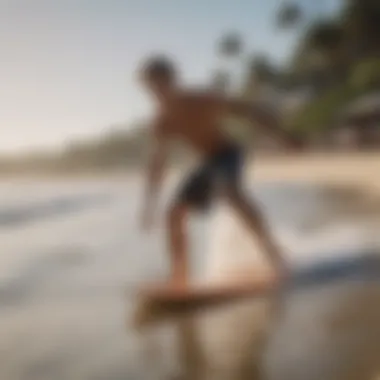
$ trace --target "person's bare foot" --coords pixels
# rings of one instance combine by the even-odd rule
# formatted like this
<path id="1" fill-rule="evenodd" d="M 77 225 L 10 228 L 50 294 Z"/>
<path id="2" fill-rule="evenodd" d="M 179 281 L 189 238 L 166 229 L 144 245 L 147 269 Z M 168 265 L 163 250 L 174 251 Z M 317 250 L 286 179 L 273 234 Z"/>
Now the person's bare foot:
<path id="1" fill-rule="evenodd" d="M 173 291 L 178 292 L 186 291 L 188 288 L 188 282 L 185 276 L 180 275 L 176 275 L 175 277 L 174 275 L 168 284 L 168 287 L 172 289 Z"/>

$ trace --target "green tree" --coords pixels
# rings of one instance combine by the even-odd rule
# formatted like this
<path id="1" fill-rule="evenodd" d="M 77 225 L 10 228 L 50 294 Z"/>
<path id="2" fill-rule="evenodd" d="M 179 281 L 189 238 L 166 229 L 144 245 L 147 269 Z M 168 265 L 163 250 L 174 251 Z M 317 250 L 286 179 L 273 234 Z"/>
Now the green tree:
<path id="1" fill-rule="evenodd" d="M 330 88 L 300 110 L 289 122 L 291 128 L 299 132 L 307 135 L 316 131 L 321 131 L 333 127 L 335 119 L 339 112 L 346 104 L 354 99 L 360 94 L 347 84 L 341 84 Z"/>
<path id="2" fill-rule="evenodd" d="M 380 88 L 380 58 L 376 57 L 372 57 L 361 61 L 356 65 L 352 68 L 349 80 L 351 85 L 359 90 L 368 91 Z"/>
<path id="3" fill-rule="evenodd" d="M 344 80 L 347 68 L 347 64 L 345 50 L 345 32 L 342 26 L 335 20 L 326 20 L 314 24 L 307 33 L 305 39 L 305 52 L 309 55 L 314 54 L 319 57 L 318 68 L 324 75 L 327 84 Z"/>
<path id="4" fill-rule="evenodd" d="M 351 55 L 351 60 L 357 60 L 371 54 L 380 52 L 380 2 L 377 0 L 346 0 L 341 19 L 348 36 L 349 46 L 348 45 Z"/>

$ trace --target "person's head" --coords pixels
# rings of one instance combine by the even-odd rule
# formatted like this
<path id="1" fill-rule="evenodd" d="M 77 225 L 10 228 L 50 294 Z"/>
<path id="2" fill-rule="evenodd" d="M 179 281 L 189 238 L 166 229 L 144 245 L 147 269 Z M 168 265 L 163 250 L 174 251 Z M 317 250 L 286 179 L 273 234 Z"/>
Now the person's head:
<path id="1" fill-rule="evenodd" d="M 177 73 L 173 63 L 167 58 L 163 56 L 150 57 L 143 66 L 141 74 L 141 78 L 145 86 L 157 96 L 164 95 L 172 90 L 175 86 Z"/>

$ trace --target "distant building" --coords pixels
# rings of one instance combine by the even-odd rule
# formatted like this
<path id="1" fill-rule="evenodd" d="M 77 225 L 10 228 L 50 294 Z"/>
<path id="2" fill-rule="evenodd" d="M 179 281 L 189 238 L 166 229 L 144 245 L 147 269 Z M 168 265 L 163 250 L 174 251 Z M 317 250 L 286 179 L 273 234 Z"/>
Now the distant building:
<path id="1" fill-rule="evenodd" d="M 361 97 L 350 104 L 339 114 L 337 122 L 338 126 L 334 131 L 335 137 L 340 142 L 352 146 L 369 148 L 380 147 L 380 92 L 367 95 Z"/>

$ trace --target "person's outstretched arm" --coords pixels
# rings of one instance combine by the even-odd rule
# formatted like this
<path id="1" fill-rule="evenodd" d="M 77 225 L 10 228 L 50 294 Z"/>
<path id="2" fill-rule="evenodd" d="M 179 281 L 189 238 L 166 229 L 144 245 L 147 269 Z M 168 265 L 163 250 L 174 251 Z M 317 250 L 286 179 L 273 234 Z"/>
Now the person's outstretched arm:
<path id="1" fill-rule="evenodd" d="M 164 129 L 161 121 L 157 121 L 153 127 L 153 133 L 152 150 L 149 159 L 147 170 L 146 180 L 147 180 L 145 192 L 145 198 L 143 206 L 142 223 L 142 227 L 149 230 L 153 222 L 153 215 L 156 209 L 158 196 L 164 175 L 168 150 L 167 137 L 164 132 Z"/>
<path id="2" fill-rule="evenodd" d="M 294 144 L 295 142 L 293 137 L 282 128 L 278 115 L 273 111 L 261 105 L 246 101 L 233 99 L 225 99 L 223 103 L 226 112 L 233 115 L 247 119 L 252 124 L 258 127 L 266 133 L 271 135 L 275 138 L 278 138 L 288 144 Z"/>

